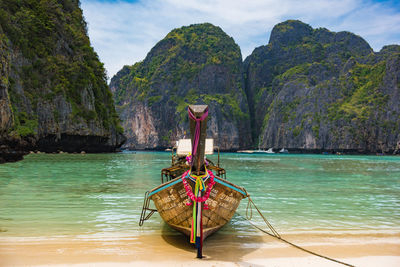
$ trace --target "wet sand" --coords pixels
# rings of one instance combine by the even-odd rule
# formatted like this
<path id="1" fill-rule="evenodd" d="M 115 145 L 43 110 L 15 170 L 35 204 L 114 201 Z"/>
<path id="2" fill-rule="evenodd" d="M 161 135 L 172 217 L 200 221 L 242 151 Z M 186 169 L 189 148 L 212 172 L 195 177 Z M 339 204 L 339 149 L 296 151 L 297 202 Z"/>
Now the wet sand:
<path id="1" fill-rule="evenodd" d="M 237 236 L 217 233 L 206 240 L 203 251 L 205 258 L 198 260 L 193 246 L 188 242 L 188 238 L 180 234 L 162 233 L 158 235 L 150 235 L 109 237 L 69 237 L 47 238 L 0 237 L 0 266 L 35 266 L 40 265 L 47 266 L 51 265 L 102 266 L 233 266 L 339 266 L 339 264 L 309 254 L 267 235 L 259 235 Z M 327 233 L 299 234 L 284 234 L 286 239 L 315 252 L 358 266 L 400 266 L 400 233 L 358 233 L 354 234 L 346 233 Z"/>

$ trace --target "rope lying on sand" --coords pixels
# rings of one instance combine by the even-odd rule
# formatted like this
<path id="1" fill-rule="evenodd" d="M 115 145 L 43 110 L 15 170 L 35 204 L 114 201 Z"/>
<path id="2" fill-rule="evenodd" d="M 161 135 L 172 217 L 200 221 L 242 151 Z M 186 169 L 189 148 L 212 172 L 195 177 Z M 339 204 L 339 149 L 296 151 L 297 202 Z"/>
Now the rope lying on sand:
<path id="1" fill-rule="evenodd" d="M 294 247 L 311 254 L 328 260 L 336 262 L 343 265 L 348 266 L 354 267 L 355 266 L 350 264 L 328 257 L 299 246 L 281 237 L 279 234 L 268 221 L 257 207 L 251 198 L 249 194 L 247 194 L 247 196 L 249 200 L 246 210 L 246 218 L 252 226 L 263 232 L 284 242 Z M 251 221 L 253 213 L 252 208 L 253 205 L 257 211 L 271 231 L 272 233 L 269 232 L 259 227 L 253 223 Z M 250 217 L 248 213 L 250 207 Z"/>

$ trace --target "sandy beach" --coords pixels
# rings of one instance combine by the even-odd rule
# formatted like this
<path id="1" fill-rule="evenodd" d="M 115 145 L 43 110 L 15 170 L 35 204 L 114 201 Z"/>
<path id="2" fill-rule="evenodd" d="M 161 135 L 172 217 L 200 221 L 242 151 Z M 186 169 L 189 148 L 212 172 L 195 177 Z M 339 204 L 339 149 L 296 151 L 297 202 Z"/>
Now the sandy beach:
<path id="1" fill-rule="evenodd" d="M 180 234 L 163 234 L 159 235 L 146 235 L 134 236 L 89 238 L 85 237 L 71 238 L 64 237 L 43 239 L 31 238 L 16 238 L 12 237 L 0 239 L 0 266 L 7 266 L 136 266 L 296 266 L 339 266 L 340 264 L 306 253 L 272 237 L 264 235 L 250 236 L 238 236 L 218 234 L 212 236 L 206 240 L 203 253 L 206 257 L 200 260 L 195 258 L 194 248 L 188 243 L 187 237 Z M 400 266 L 400 233 L 389 233 L 381 232 L 376 234 L 368 233 L 342 233 L 286 234 L 284 238 L 315 252 L 337 259 L 356 266 Z"/>

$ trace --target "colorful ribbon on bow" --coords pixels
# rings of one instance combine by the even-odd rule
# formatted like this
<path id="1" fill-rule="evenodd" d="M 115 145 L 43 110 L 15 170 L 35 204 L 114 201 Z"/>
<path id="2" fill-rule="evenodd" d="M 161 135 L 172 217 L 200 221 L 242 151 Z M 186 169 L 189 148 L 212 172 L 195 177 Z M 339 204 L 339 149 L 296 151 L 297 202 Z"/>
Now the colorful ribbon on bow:
<path id="1" fill-rule="evenodd" d="M 190 171 L 186 171 L 182 176 L 182 180 L 188 196 L 192 201 L 188 205 L 194 204 L 193 207 L 191 234 L 190 242 L 196 244 L 196 247 L 200 245 L 201 239 L 202 225 L 201 221 L 202 215 L 202 204 L 204 201 L 204 209 L 208 209 L 206 202 L 210 195 L 211 190 L 215 183 L 214 179 L 214 175 L 211 170 L 206 170 L 206 174 L 200 176 L 192 175 Z M 186 180 L 187 178 L 195 182 L 195 189 L 193 194 L 190 186 Z M 205 181 L 210 178 L 210 180 L 206 189 Z M 204 196 L 201 194 L 205 192 Z"/>
<path id="2" fill-rule="evenodd" d="M 202 214 L 201 215 L 202 210 L 201 206 L 201 202 L 199 202 L 195 201 L 193 207 L 192 225 L 191 230 L 191 237 L 190 242 L 192 243 L 196 243 L 196 247 L 198 246 L 197 242 L 196 242 L 201 233 L 201 229 L 200 229 Z M 200 177 L 196 177 L 195 190 L 195 196 L 197 199 L 200 195 L 201 197 L 201 192 L 204 191 L 204 183 L 202 178 Z"/>

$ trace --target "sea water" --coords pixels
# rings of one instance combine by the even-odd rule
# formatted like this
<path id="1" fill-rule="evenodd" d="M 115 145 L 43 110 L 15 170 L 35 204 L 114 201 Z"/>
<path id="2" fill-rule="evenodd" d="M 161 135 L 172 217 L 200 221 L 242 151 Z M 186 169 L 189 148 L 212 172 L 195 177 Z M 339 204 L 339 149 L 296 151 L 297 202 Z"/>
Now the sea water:
<path id="1" fill-rule="evenodd" d="M 141 228 L 138 224 L 143 204 L 144 193 L 159 185 L 161 181 L 160 171 L 171 164 L 171 154 L 166 152 L 128 152 L 109 154 L 30 154 L 22 161 L 0 165 L 0 237 L 29 238 L 75 237 L 82 238 L 137 236 L 160 233 L 160 229 L 175 233 L 165 225 L 156 212 Z M 221 166 L 227 170 L 227 179 L 237 185 L 244 187 L 263 214 L 280 233 L 348 231 L 400 231 L 400 157 L 392 156 L 297 155 L 257 155 L 233 153 L 221 153 Z M 236 214 L 228 224 L 218 232 L 221 234 L 250 235 L 258 233 L 245 219 L 247 199 L 243 199 Z M 258 226 L 263 226 L 263 220 L 253 211 L 253 220 Z M 216 155 L 212 155 L 210 160 L 217 161 Z"/>

